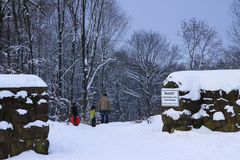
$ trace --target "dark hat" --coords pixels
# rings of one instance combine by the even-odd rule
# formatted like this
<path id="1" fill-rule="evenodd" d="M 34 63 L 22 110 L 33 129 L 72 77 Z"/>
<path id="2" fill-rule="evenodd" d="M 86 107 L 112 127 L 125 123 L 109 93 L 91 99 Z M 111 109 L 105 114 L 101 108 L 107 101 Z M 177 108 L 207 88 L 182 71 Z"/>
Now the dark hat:
<path id="1" fill-rule="evenodd" d="M 95 109 L 97 107 L 93 105 L 91 106 L 91 110 Z"/>

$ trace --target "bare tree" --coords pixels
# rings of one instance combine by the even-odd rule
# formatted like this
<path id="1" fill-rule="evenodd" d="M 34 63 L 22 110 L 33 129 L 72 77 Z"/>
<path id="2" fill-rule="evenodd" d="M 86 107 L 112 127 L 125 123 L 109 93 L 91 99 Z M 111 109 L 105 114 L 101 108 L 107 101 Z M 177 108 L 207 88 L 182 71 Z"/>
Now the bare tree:
<path id="1" fill-rule="evenodd" d="M 189 68 L 192 70 L 200 70 L 208 68 L 208 65 L 214 62 L 214 60 L 219 53 L 221 52 L 222 46 L 222 42 L 214 28 L 210 27 L 206 22 L 197 20 L 196 18 L 193 18 L 188 21 L 185 21 L 187 20 L 182 21 L 180 35 L 182 37 L 184 46 L 184 52 L 188 55 L 189 59 Z"/>
<path id="2" fill-rule="evenodd" d="M 104 14 L 103 12 L 104 17 L 106 17 L 104 21 L 103 21 L 101 33 L 98 55 L 100 58 L 102 63 L 103 63 L 110 57 L 111 57 L 114 51 L 114 47 L 118 42 L 121 38 L 121 36 L 126 30 L 126 29 L 128 25 L 128 19 L 125 14 L 119 6 L 118 6 L 116 1 L 106 1 L 107 4 L 104 7 Z M 106 91 L 107 89 L 106 85 L 107 71 L 108 67 L 106 65 L 102 67 L 101 77 L 102 81 L 101 84 L 101 88 L 102 92 Z"/>
<path id="3" fill-rule="evenodd" d="M 239 69 L 240 67 L 240 0 L 234 0 L 232 4 L 232 8 L 231 9 L 233 21 L 228 33 L 232 41 L 232 43 L 225 51 L 224 57 L 222 61 L 221 62 L 222 65 L 220 65 L 225 67 L 223 68 Z"/>
<path id="4" fill-rule="evenodd" d="M 80 5 L 80 0 L 69 0 L 67 1 L 66 2 L 71 17 L 72 23 L 72 29 L 73 27 L 72 35 L 71 56 L 73 66 L 72 64 L 71 69 L 71 77 L 70 94 L 70 100 L 72 104 L 74 97 L 74 86 L 75 82 L 74 80 L 76 71 L 76 62 L 78 61 L 76 53 L 77 46 L 78 28 L 79 23 L 78 21 L 78 17 Z"/>
<path id="5" fill-rule="evenodd" d="M 83 119 L 85 116 L 86 110 L 89 104 L 89 97 L 91 90 L 93 80 L 102 67 L 114 59 L 110 58 L 110 57 L 101 61 L 99 58 L 101 57 L 102 53 L 107 51 L 107 50 L 115 45 L 113 40 L 116 35 L 120 36 L 125 25 L 118 26 L 115 21 L 112 25 L 110 23 L 114 20 L 110 18 L 113 16 L 119 20 L 120 20 L 120 17 L 125 20 L 125 15 L 117 10 L 118 8 L 116 7 L 117 3 L 113 0 L 89 0 L 91 1 L 82 0 L 81 7 L 81 19 L 80 23 L 81 33 L 81 50 L 82 70 L 83 74 L 82 81 L 82 103 Z M 107 29 L 107 21 L 111 25 L 112 29 L 108 31 L 114 31 L 116 32 L 111 34 L 113 39 L 108 39 L 106 42 L 106 37 L 105 33 Z M 115 16 L 109 13 L 109 12 L 117 14 Z M 105 45 L 101 45 L 105 39 Z"/>
<path id="6" fill-rule="evenodd" d="M 233 20 L 232 25 L 228 33 L 229 33 L 230 36 L 232 40 L 234 46 L 240 49 L 240 0 L 234 0 L 232 6 L 232 14 Z"/>
<path id="7" fill-rule="evenodd" d="M 156 111 L 156 108 L 160 102 L 160 93 L 161 95 L 160 89 L 161 83 L 163 79 L 169 71 L 168 68 L 176 62 L 178 55 L 179 51 L 176 46 L 171 46 L 165 37 L 158 33 L 141 31 L 134 33 L 129 41 L 129 46 L 130 56 L 132 60 L 133 64 L 127 68 L 126 75 L 132 81 L 137 85 L 133 88 L 129 88 L 125 87 L 126 93 L 131 95 L 139 100 L 143 105 L 141 109 L 147 119 L 149 117 Z M 124 85 L 121 86 L 124 87 Z"/>
<path id="8" fill-rule="evenodd" d="M 65 1 L 61 0 L 59 0 L 57 1 L 57 5 L 58 23 L 58 42 L 57 40 L 58 46 L 58 96 L 61 97 L 62 95 L 62 85 L 63 63 L 63 41 L 64 37 L 65 21 L 65 15 L 66 5 Z"/>

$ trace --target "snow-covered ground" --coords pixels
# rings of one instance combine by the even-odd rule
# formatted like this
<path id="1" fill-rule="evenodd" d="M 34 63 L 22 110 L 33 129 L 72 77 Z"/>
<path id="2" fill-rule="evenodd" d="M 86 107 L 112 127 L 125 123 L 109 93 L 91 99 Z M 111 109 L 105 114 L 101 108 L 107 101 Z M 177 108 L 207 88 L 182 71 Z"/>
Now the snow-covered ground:
<path id="1" fill-rule="evenodd" d="M 81 125 L 77 127 L 69 125 L 63 123 L 49 122 L 50 128 L 49 140 L 50 140 L 50 151 L 49 155 L 43 155 L 37 154 L 33 151 L 25 152 L 18 156 L 9 159 L 12 160 L 76 160 L 80 159 L 85 160 L 204 160 L 240 160 L 240 133 L 227 133 L 213 132 L 204 127 L 200 129 L 186 132 L 177 132 L 170 134 L 162 132 L 162 122 L 160 116 L 155 116 L 153 124 L 141 123 L 133 123 L 129 122 L 123 123 L 117 123 L 103 124 L 99 125 L 95 128 L 85 125 Z"/>

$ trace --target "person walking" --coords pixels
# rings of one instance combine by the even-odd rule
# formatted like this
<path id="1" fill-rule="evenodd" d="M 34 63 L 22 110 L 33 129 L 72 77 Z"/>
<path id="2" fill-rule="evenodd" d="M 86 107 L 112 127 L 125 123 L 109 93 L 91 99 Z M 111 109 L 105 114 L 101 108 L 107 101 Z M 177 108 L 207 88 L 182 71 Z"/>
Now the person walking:
<path id="1" fill-rule="evenodd" d="M 99 111 L 100 111 L 101 115 L 101 123 L 108 123 L 109 121 L 109 114 L 112 109 L 110 101 L 108 97 L 107 93 L 104 93 L 101 98 L 100 98 L 97 106 Z"/>

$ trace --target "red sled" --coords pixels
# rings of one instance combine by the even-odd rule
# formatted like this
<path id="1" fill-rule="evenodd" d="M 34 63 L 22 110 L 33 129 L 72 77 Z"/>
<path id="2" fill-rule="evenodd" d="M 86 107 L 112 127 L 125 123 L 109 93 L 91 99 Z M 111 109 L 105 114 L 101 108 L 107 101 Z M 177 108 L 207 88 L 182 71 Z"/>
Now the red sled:
<path id="1" fill-rule="evenodd" d="M 80 116 L 74 117 L 75 116 L 71 116 L 70 121 L 74 126 L 78 126 L 80 123 Z"/>

